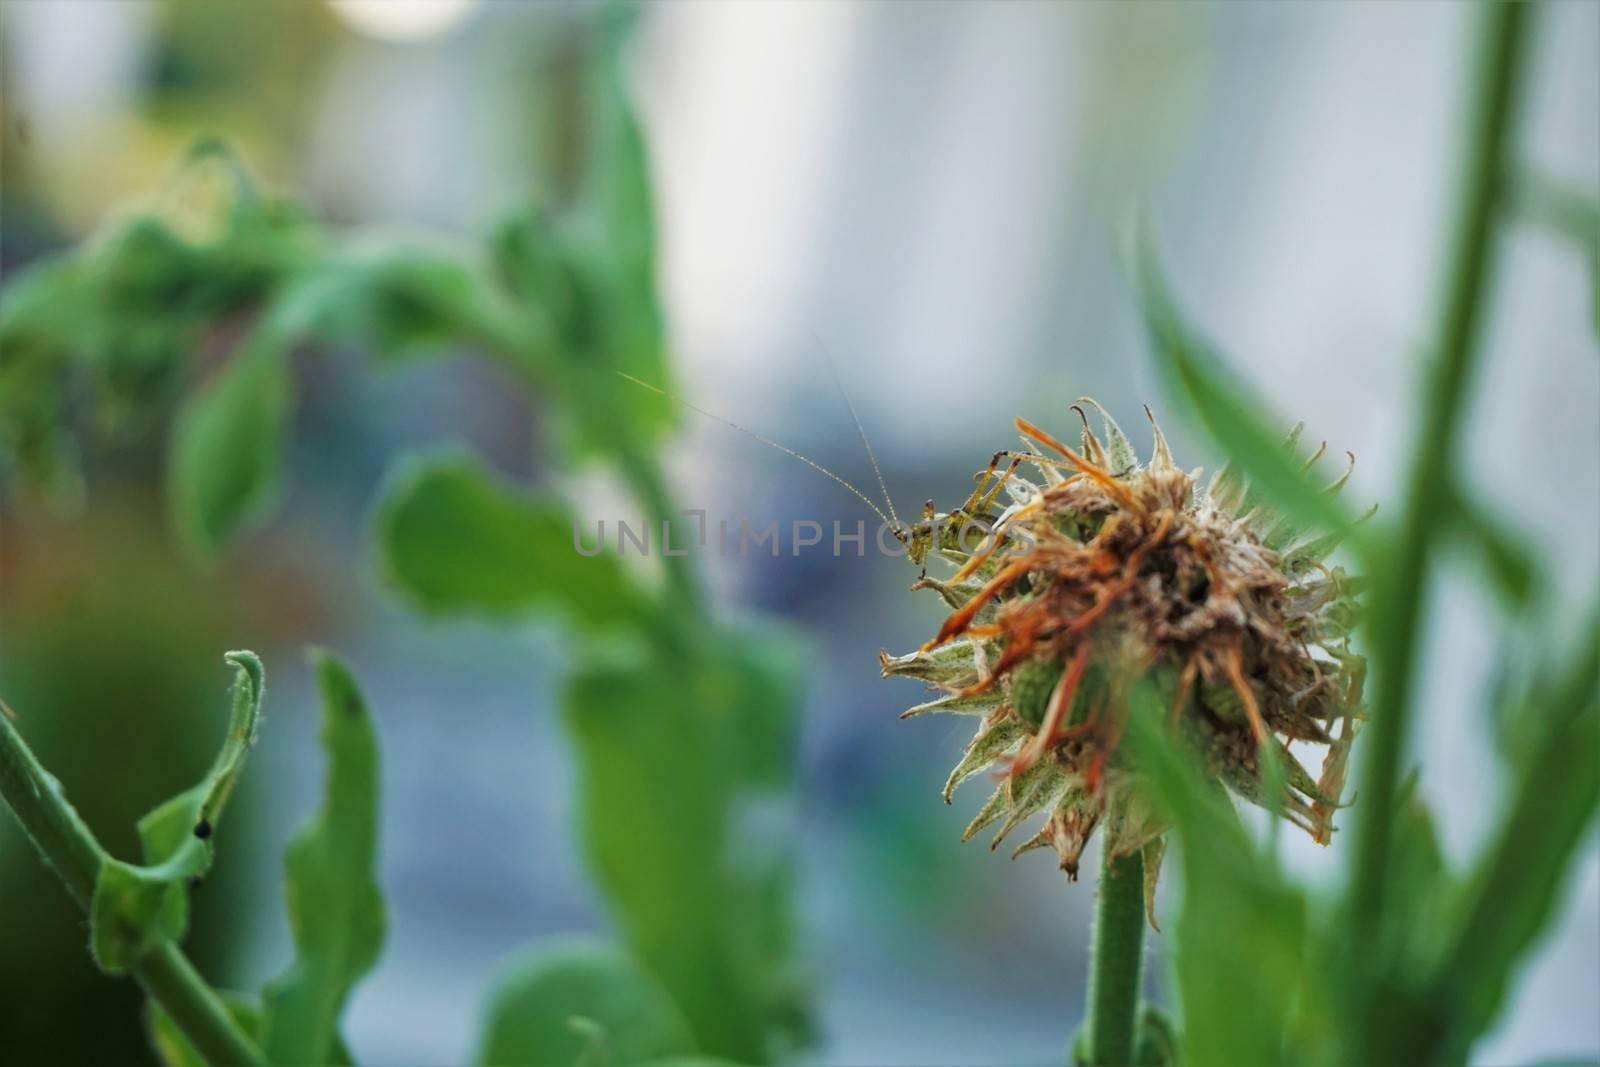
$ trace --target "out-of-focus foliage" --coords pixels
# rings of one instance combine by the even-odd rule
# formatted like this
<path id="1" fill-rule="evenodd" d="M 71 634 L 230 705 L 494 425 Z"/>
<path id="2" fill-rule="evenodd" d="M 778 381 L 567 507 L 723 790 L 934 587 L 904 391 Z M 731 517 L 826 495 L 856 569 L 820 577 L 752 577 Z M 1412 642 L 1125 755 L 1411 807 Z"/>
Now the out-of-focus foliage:
<path id="1" fill-rule="evenodd" d="M 287 202 L 260 196 L 223 148 L 206 141 L 191 151 L 156 208 L 126 218 L 94 242 L 31 270 L 7 286 L 0 307 L 0 448 L 17 474 L 63 501 L 79 493 L 73 423 L 84 423 L 103 434 L 124 435 L 155 423 L 174 401 L 215 337 L 235 325 L 233 317 L 253 311 L 310 253 L 315 237 L 297 209 Z"/>
<path id="2" fill-rule="evenodd" d="M 695 1048 L 688 1025 L 669 995 L 652 976 L 611 945 L 588 938 L 575 937 L 549 942 L 521 952 L 508 963 L 495 983 L 486 1008 L 483 1041 L 475 1061 L 481 1064 L 548 1063 L 577 1064 L 588 1054 L 595 1062 L 646 1063 L 689 1053 Z"/>
<path id="3" fill-rule="evenodd" d="M 292 352 L 304 345 L 356 343 L 387 362 L 470 350 L 510 367 L 541 404 L 562 457 L 612 463 L 657 530 L 678 519 L 653 452 L 672 415 L 667 397 L 620 381 L 617 371 L 660 387 L 670 386 L 655 278 L 655 236 L 645 144 L 622 84 L 627 12 L 608 9 L 588 43 L 579 89 L 582 150 L 559 196 L 499 226 L 482 259 L 424 243 L 349 239 L 324 232 L 290 205 L 260 193 L 233 157 L 211 143 L 194 151 L 157 207 L 114 225 L 105 238 L 35 268 L 7 289 L 1 313 L 0 461 L 14 477 L 69 503 L 79 490 L 74 444 L 81 434 L 156 423 L 175 410 L 166 477 L 175 528 L 197 555 L 210 556 L 268 514 L 280 494 L 280 461 L 293 410 Z M 424 614 L 518 621 L 535 612 L 561 620 L 583 643 L 580 672 L 566 689 L 566 720 L 577 745 L 586 848 L 631 957 L 643 967 L 557 968 L 511 993 L 525 1012 L 636 993 L 641 979 L 660 983 L 689 1035 L 651 1053 L 764 1062 L 807 1037 L 807 993 L 790 931 L 790 842 L 783 832 L 750 824 L 750 811 L 779 810 L 789 788 L 800 681 L 788 640 L 764 631 L 734 630 L 708 618 L 697 576 L 687 559 L 661 556 L 658 576 L 629 573 L 611 551 L 579 555 L 568 505 L 553 493 L 513 490 L 465 454 L 404 458 L 385 484 L 374 531 L 383 576 Z M 301 960 L 268 994 L 260 1038 L 275 1060 L 314 1061 L 328 1052 L 344 989 L 370 965 L 378 934 L 360 922 L 373 893 L 362 877 L 364 814 L 339 808 L 346 775 L 361 776 L 359 744 L 325 729 L 334 764 L 322 837 L 303 839 L 291 853 L 290 902 Z M 601 1047 L 628 1063 L 627 1046 L 603 1017 L 557 1049 L 582 1059 Z M 152 1024 L 158 1047 L 183 1053 L 159 1018 Z M 321 915 L 347 940 L 319 935 Z M 207 205 L 194 190 L 221 192 Z"/>
<path id="4" fill-rule="evenodd" d="M 201 878 L 211 866 L 214 850 L 212 835 L 244 764 L 264 695 L 261 662 L 250 652 L 232 652 L 226 657 L 237 672 L 227 732 L 212 767 L 202 782 L 162 803 L 137 823 L 144 856 L 143 866 L 110 859 L 101 865 L 90 910 L 91 952 L 100 968 L 110 974 L 122 973 L 162 942 L 180 942 L 188 931 L 189 880 Z"/>
<path id="5" fill-rule="evenodd" d="M 703 634 L 683 648 L 593 657 L 568 685 L 566 717 L 581 756 L 580 817 L 586 849 L 632 945 L 673 991 L 703 1048 L 745 1063 L 767 1059 L 775 1041 L 794 1046 L 805 1038 L 804 984 L 794 967 L 787 921 L 790 872 L 782 825 L 762 826 L 748 821 L 790 787 L 789 757 L 795 738 L 800 672 L 769 637 L 721 632 Z"/>
<path id="6" fill-rule="evenodd" d="M 385 576 L 421 613 L 444 616 L 473 614 L 513 619 L 540 608 L 554 609 L 575 624 L 596 628 L 642 621 L 651 607 L 613 554 L 601 554 L 580 567 L 562 565 L 574 551 L 575 516 L 565 502 L 553 496 L 518 493 L 504 485 L 472 457 L 460 451 L 408 457 L 399 464 L 383 497 L 377 520 L 378 547 Z"/>
<path id="7" fill-rule="evenodd" d="M 1425 576 L 1396 561 L 1409 543 L 1421 568 L 1453 543 L 1471 548 L 1478 571 L 1543 641 L 1508 642 L 1494 721 L 1508 786 L 1494 829 L 1462 873 L 1447 868 L 1413 771 L 1405 784 L 1374 777 L 1400 767 L 1369 754 L 1368 778 L 1391 791 L 1387 806 L 1358 793 L 1358 847 L 1378 842 L 1337 899 L 1319 899 L 1279 871 L 1269 849 L 1252 841 L 1161 736 L 1162 707 L 1135 708 L 1132 731 L 1176 825 L 1185 883 L 1176 932 L 1176 978 L 1182 1016 L 1175 1061 L 1191 1067 L 1244 1063 L 1462 1063 L 1495 1021 L 1515 972 L 1550 918 L 1600 800 L 1600 603 L 1590 624 L 1575 635 L 1556 629 L 1540 571 L 1520 544 L 1464 493 L 1452 443 L 1476 344 L 1473 321 L 1488 292 L 1483 282 L 1513 95 L 1521 11 L 1488 9 L 1472 163 L 1453 278 L 1457 288 L 1443 315 L 1438 365 L 1418 406 L 1424 431 L 1415 445 L 1413 499 L 1403 501 L 1400 522 L 1362 533 L 1352 547 L 1376 579 L 1365 637 L 1378 676 L 1406 670 L 1424 618 L 1414 608 Z M 1262 405 L 1233 402 L 1241 394 L 1216 355 L 1182 319 L 1148 250 L 1141 250 L 1141 276 L 1151 337 L 1175 387 L 1201 425 L 1290 513 L 1327 509 L 1292 468 L 1272 467 L 1271 433 Z M 1401 686 L 1398 703 L 1378 700 L 1371 729 L 1397 754 L 1416 696 Z"/>
<path id="8" fill-rule="evenodd" d="M 321 734 L 329 765 L 324 806 L 290 843 L 285 858 L 287 906 L 297 957 L 287 972 L 268 985 L 264 995 L 263 1047 L 273 1064 L 327 1062 L 338 1040 L 337 1023 L 350 988 L 375 964 L 385 935 L 385 906 L 376 881 L 378 817 L 378 753 L 375 729 L 349 670 L 325 652 L 313 656 L 321 695 Z"/>

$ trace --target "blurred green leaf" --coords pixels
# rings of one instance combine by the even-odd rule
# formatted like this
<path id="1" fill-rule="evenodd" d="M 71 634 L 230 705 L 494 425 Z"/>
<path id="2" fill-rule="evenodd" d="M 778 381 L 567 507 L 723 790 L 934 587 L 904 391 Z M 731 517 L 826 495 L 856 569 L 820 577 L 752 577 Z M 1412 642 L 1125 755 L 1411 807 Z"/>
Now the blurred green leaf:
<path id="1" fill-rule="evenodd" d="M 626 53 L 637 11 L 617 4 L 604 14 L 599 51 L 591 71 L 590 140 L 586 194 L 598 217 L 611 260 L 619 276 L 637 293 L 654 293 L 656 225 L 646 142 L 627 89 Z"/>
<path id="2" fill-rule="evenodd" d="M 296 335 L 369 345 L 380 354 L 399 357 L 427 354 L 467 344 L 516 347 L 508 309 L 492 300 L 492 285 L 461 255 L 419 243 L 384 244 L 332 252 L 298 275 L 277 300 L 274 313 L 286 329 Z"/>
<path id="3" fill-rule="evenodd" d="M 1175 966 L 1182 1021 L 1179 1060 L 1188 1067 L 1292 1062 L 1298 1058 L 1289 1046 L 1292 1022 L 1306 992 L 1307 942 L 1306 902 L 1300 889 L 1287 881 L 1251 839 L 1218 787 L 1203 777 L 1165 728 L 1166 706 L 1148 679 L 1136 685 L 1127 734 L 1156 798 L 1174 825 L 1178 841 L 1184 889 L 1180 914 L 1175 927 Z"/>
<path id="4" fill-rule="evenodd" d="M 586 558 L 575 548 L 576 518 L 556 497 L 514 493 L 467 453 L 450 450 L 408 457 L 397 464 L 382 493 L 376 523 L 382 570 L 388 582 L 420 611 L 434 615 L 481 614 L 512 619 L 539 608 L 560 608 L 566 618 L 590 628 L 640 621 L 651 613 L 647 600 L 623 570 L 617 557 L 608 551 Z"/>
<path id="5" fill-rule="evenodd" d="M 209 556 L 230 536 L 267 513 L 277 495 L 282 439 L 290 402 L 290 373 L 286 342 L 275 330 L 263 329 L 246 341 L 218 376 L 185 404 L 174 428 L 169 457 L 168 490 L 175 522 L 181 534 L 196 551 Z"/>
<path id="6" fill-rule="evenodd" d="M 161 943 L 181 941 L 188 924 L 188 883 L 210 869 L 214 848 L 212 837 L 227 799 L 242 769 L 264 697 L 264 674 L 259 660 L 252 652 L 229 652 L 225 658 L 236 670 L 228 732 L 210 770 L 200 783 L 164 802 L 139 821 L 138 828 L 143 849 L 145 866 L 107 859 L 98 876 L 90 909 L 92 954 L 103 971 L 120 974 Z"/>
<path id="7" fill-rule="evenodd" d="M 695 1051 L 687 1022 L 662 986 L 618 948 L 590 938 L 574 937 L 540 944 L 518 954 L 499 974 L 489 995 L 484 1030 L 476 1062 L 487 1065 L 514 1064 L 577 1064 L 590 1039 L 571 1024 L 576 1016 L 592 1024 L 610 1067 L 624 1067 Z"/>
<path id="8" fill-rule="evenodd" d="M 1390 871 L 1391 887 L 1385 921 L 1385 937 L 1392 947 L 1385 948 L 1391 959 L 1422 968 L 1438 958 L 1445 933 L 1445 919 L 1460 890 L 1446 864 L 1431 813 L 1417 792 L 1415 775 L 1403 788 L 1396 804 L 1394 838 L 1395 852 Z M 1412 976 L 1402 974 L 1399 979 L 1408 982 Z"/>
<path id="9" fill-rule="evenodd" d="M 1184 398 L 1197 423 L 1224 449 L 1233 464 L 1257 483 L 1268 504 L 1282 509 L 1294 523 L 1331 532 L 1348 530 L 1352 519 L 1330 494 L 1312 482 L 1293 453 L 1283 445 L 1281 431 L 1270 430 L 1259 413 L 1271 409 L 1227 371 L 1224 360 L 1188 325 L 1172 297 L 1153 249 L 1146 240 L 1136 252 L 1144 319 L 1155 350 L 1172 392 Z"/>
<path id="10" fill-rule="evenodd" d="M 577 747 L 581 768 L 579 813 L 588 857 L 631 949 L 662 980 L 689 1020 L 700 1049 L 744 1063 L 766 1062 L 782 1048 L 805 1039 L 807 1010 L 803 979 L 791 942 L 789 900 L 791 885 L 790 833 L 771 821 L 782 813 L 771 808 L 791 780 L 795 722 L 801 685 L 798 664 L 781 643 L 758 634 L 725 631 L 702 635 L 683 652 L 624 650 L 593 659 L 569 682 L 565 715 Z"/>
<path id="11" fill-rule="evenodd" d="M 1541 575 L 1531 552 L 1520 539 L 1458 486 L 1451 491 L 1451 509 L 1455 532 L 1484 563 L 1484 570 L 1508 605 L 1519 608 L 1527 606 L 1539 588 Z"/>
<path id="12" fill-rule="evenodd" d="M 1445 1001 L 1436 1010 L 1448 1024 L 1445 1048 L 1434 1052 L 1446 1061 L 1464 1059 L 1473 1042 L 1494 1022 L 1516 967 L 1548 923 L 1570 869 L 1570 862 L 1600 802 L 1600 695 L 1595 688 L 1600 652 L 1591 629 L 1549 703 L 1528 710 L 1540 716 L 1543 734 L 1534 755 L 1520 770 L 1494 841 L 1477 862 L 1462 899 L 1452 948 L 1434 979 L 1433 998 Z"/>
<path id="13" fill-rule="evenodd" d="M 1529 169 L 1513 175 L 1509 185 L 1511 207 L 1522 220 L 1571 241 L 1587 261 L 1592 292 L 1591 305 L 1592 326 L 1600 336 L 1600 199 L 1591 192 L 1568 185 L 1548 174 Z"/>
<path id="14" fill-rule="evenodd" d="M 1502 641 L 1504 654 L 1491 710 L 1497 753 L 1515 777 L 1534 768 L 1547 742 L 1552 709 L 1579 707 L 1587 697 L 1600 689 L 1600 606 L 1596 606 L 1574 639 L 1562 640 L 1563 635 L 1529 632 L 1522 641 L 1509 637 Z M 1541 650 L 1560 648 L 1563 643 L 1570 646 L 1565 664 L 1559 654 L 1541 654 Z"/>
<path id="15" fill-rule="evenodd" d="M 626 55 L 629 25 L 636 14 L 621 4 L 604 10 L 583 88 L 584 159 L 577 203 L 554 224 L 530 215 L 503 230 L 495 246 L 501 274 L 516 281 L 515 291 L 550 317 L 562 357 L 560 376 L 566 402 L 551 410 L 563 446 L 579 455 L 610 455 L 620 450 L 647 448 L 675 418 L 670 399 L 621 381 L 614 372 L 622 371 L 659 388 L 671 391 L 664 322 L 656 290 L 656 235 L 647 146 L 627 89 Z"/>
<path id="16" fill-rule="evenodd" d="M 327 1063 L 338 1040 L 337 1024 L 350 988 L 376 963 L 386 931 L 385 906 L 376 880 L 379 756 L 374 728 L 356 682 L 346 666 L 330 654 L 318 651 L 311 655 L 321 694 L 321 738 L 329 760 L 323 807 L 292 839 L 285 856 L 286 903 L 297 956 L 289 970 L 266 986 L 264 1044 L 269 1062 L 282 1065 Z"/>

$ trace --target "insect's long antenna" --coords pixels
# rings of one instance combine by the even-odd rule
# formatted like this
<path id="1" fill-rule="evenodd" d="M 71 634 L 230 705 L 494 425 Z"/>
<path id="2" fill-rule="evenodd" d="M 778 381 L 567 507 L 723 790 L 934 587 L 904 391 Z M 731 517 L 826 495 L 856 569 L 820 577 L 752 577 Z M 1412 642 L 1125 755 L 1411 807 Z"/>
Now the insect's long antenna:
<path id="1" fill-rule="evenodd" d="M 897 531 L 901 529 L 897 520 L 893 520 L 867 496 L 854 486 L 832 471 L 806 456 L 747 428 L 704 409 L 692 403 L 623 371 L 614 369 L 614 373 L 632 383 L 677 403 L 703 416 L 748 436 L 768 446 L 776 449 L 798 460 L 832 480 L 861 500 L 884 522 Z"/>
<path id="2" fill-rule="evenodd" d="M 824 355 L 835 383 L 846 404 L 868 457 L 896 530 L 902 528 L 875 454 L 865 432 L 864 427 L 843 382 L 831 353 L 816 330 L 812 329 L 811 333 L 814 340 Z"/>

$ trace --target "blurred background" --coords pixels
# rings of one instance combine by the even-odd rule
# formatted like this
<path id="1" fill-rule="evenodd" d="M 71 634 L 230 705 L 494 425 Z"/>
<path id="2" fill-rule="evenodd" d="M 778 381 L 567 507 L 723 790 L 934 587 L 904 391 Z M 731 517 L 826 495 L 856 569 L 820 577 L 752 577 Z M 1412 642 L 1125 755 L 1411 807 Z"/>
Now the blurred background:
<path id="1" fill-rule="evenodd" d="M 653 156 L 662 247 L 661 279 L 680 390 L 696 403 L 809 454 L 864 487 L 873 479 L 824 355 L 837 361 L 902 514 L 929 498 L 954 507 L 1018 414 L 1071 431 L 1073 399 L 1094 395 L 1141 441 L 1141 402 L 1163 409 L 1118 246 L 1118 226 L 1146 202 L 1183 302 L 1279 413 L 1358 458 L 1352 498 L 1381 503 L 1396 493 L 1448 217 L 1470 9 L 1465 5 L 702 3 L 646 6 L 628 69 Z M 90 456 L 90 495 L 76 517 L 52 517 L 0 496 L 0 693 L 25 715 L 29 736 L 113 851 L 134 851 L 129 818 L 193 779 L 211 752 L 227 680 L 222 650 L 254 647 L 269 664 L 269 708 L 216 871 L 198 895 L 194 955 L 219 985 L 252 988 L 289 958 L 277 872 L 282 845 L 319 795 L 314 701 L 299 649 L 310 641 L 343 650 L 361 675 L 383 730 L 383 879 L 394 918 L 380 969 L 356 991 L 347 1033 L 363 1063 L 460 1063 L 472 1049 L 482 994 L 510 949 L 544 935 L 606 927 L 573 840 L 570 754 L 551 705 L 564 650 L 546 631 L 428 622 L 403 609 L 376 582 L 367 536 L 373 488 L 396 454 L 423 442 L 465 440 L 510 474 L 557 479 L 599 516 L 614 513 L 615 488 L 581 470 L 546 470 L 528 406 L 496 370 L 467 360 L 370 373 L 351 351 L 302 354 L 288 506 L 210 571 L 185 561 L 163 526 L 159 438 Z M 477 244 L 496 220 L 537 198 L 546 69 L 592 9 L 510 0 L 273 3 L 5 0 L 0 6 L 0 267 L 5 275 L 83 236 L 160 182 L 197 134 L 220 134 L 272 188 L 294 194 L 331 225 L 436 232 Z M 1037 854 L 1012 863 L 957 840 L 983 790 L 937 799 L 970 724 L 895 717 L 920 690 L 879 678 L 876 651 L 914 648 L 943 614 L 901 560 L 811 555 L 705 560 L 723 613 L 778 615 L 805 633 L 811 670 L 800 758 L 801 922 L 821 997 L 822 1064 L 1056 1063 L 1079 1015 L 1093 881 L 1071 887 Z M 1570 618 L 1600 580 L 1600 380 L 1588 267 L 1568 242 L 1525 228 L 1505 242 L 1470 444 L 1479 493 L 1539 549 Z M 6 820 L 0 839 L 0 1059 L 125 1062 L 139 1048 L 135 990 L 92 971 L 81 918 Z M 1417 759 L 1450 856 L 1480 841 L 1500 784 L 1480 702 L 1503 627 L 1482 588 L 1451 570 L 1435 592 Z M 1562 911 L 1480 1059 L 1495 1064 L 1600 1053 L 1600 850 L 1592 838 Z M 1600 185 L 1600 4 L 1551 4 L 1539 21 L 1522 151 L 1539 170 L 1592 194 Z M 682 502 L 734 520 L 873 519 L 814 471 L 707 420 L 687 422 L 667 461 Z M 1348 857 L 1289 838 L 1289 863 L 1330 885 Z M 1217 460 L 1172 417 L 1165 427 L 1188 466 Z"/>

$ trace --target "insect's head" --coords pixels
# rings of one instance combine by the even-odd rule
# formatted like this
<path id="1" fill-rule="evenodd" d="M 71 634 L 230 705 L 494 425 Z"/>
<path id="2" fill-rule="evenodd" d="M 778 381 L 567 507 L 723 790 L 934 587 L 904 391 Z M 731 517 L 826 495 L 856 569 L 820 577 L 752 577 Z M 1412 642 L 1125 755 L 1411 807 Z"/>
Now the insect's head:
<path id="1" fill-rule="evenodd" d="M 925 568 L 928 555 L 935 542 L 935 535 L 938 519 L 932 499 L 924 503 L 922 520 L 908 527 L 901 526 L 896 532 L 896 536 L 907 546 L 907 554 L 912 564 L 920 569 Z"/>

